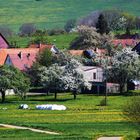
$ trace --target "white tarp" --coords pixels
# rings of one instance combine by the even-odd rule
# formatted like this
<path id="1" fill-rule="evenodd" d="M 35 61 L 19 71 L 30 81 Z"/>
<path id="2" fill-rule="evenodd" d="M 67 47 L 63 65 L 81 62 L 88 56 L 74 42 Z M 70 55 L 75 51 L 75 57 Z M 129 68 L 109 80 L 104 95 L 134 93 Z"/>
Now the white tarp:
<path id="1" fill-rule="evenodd" d="M 44 105 L 38 105 L 37 104 L 36 109 L 41 110 L 66 110 L 66 107 L 63 105 L 50 104 L 46 104 Z"/>

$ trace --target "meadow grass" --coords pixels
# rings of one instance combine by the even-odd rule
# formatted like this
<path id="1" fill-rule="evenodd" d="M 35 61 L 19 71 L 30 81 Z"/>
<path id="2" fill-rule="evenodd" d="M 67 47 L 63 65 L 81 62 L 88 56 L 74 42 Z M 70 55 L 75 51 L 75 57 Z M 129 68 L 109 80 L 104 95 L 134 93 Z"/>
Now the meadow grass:
<path id="1" fill-rule="evenodd" d="M 122 112 L 122 108 L 125 103 L 133 97 L 121 96 L 108 96 L 108 106 L 99 106 L 100 102 L 105 96 L 82 95 L 78 95 L 77 100 L 73 100 L 73 96 L 70 94 L 59 94 L 57 100 L 54 100 L 54 97 L 52 95 L 48 96 L 36 96 L 28 97 L 25 101 L 21 101 L 19 97 L 11 96 L 7 97 L 5 104 L 0 104 L 0 123 L 12 124 L 21 126 L 25 126 L 58 132 L 61 134 L 59 136 L 55 136 L 26 131 L 12 129 L 0 128 L 0 138 L 3 139 L 16 139 L 18 138 L 30 140 L 37 139 L 52 139 L 85 140 L 93 140 L 100 136 L 124 136 L 125 140 L 132 140 L 138 135 L 137 131 L 136 131 L 139 127 L 133 123 L 125 119 Z M 64 111 L 36 110 L 35 106 L 39 104 L 61 104 L 66 106 L 68 110 Z M 23 103 L 29 104 L 30 110 L 22 110 L 18 109 L 18 106 Z M 10 136 L 11 132 L 13 134 Z"/>
<path id="2" fill-rule="evenodd" d="M 65 49 L 69 48 L 70 44 L 78 35 L 74 33 L 70 33 L 72 34 L 66 34 L 58 35 L 48 36 L 44 37 L 48 43 L 54 44 L 60 49 Z M 26 37 L 12 36 L 14 37 L 7 38 L 7 39 L 9 43 L 14 42 L 16 41 L 17 47 L 21 48 L 25 48 L 28 47 L 30 41 L 31 41 L 36 37 Z"/>
<path id="3" fill-rule="evenodd" d="M 139 0 L 132 1 L 128 0 L 123 1 L 121 0 L 92 0 L 42 0 L 38 1 L 34 0 L 14 0 L 14 3 L 12 0 L 8 0 L 4 1 L 1 0 L 0 3 L 0 25 L 6 25 L 12 28 L 13 30 L 18 31 L 19 27 L 24 23 L 35 23 L 38 28 L 42 28 L 42 29 L 46 28 L 50 29 L 51 28 L 63 28 L 67 20 L 72 19 L 80 19 L 80 18 L 85 16 L 91 12 L 96 10 L 111 9 L 117 9 L 130 12 L 131 13 L 135 15 L 139 16 L 140 9 L 139 4 L 140 4 Z"/>

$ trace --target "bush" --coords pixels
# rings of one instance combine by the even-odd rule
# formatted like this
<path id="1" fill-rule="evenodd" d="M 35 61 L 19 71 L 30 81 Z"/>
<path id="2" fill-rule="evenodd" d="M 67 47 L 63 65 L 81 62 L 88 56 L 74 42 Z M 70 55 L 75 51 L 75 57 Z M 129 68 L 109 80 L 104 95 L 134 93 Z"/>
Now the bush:
<path id="1" fill-rule="evenodd" d="M 123 110 L 125 117 L 126 117 L 130 120 L 138 123 L 139 125 L 140 123 L 140 96 L 136 96 L 132 98 L 131 99 L 131 100 L 127 102 L 125 106 L 124 105 Z"/>
<path id="2" fill-rule="evenodd" d="M 66 32 L 70 32 L 76 25 L 76 20 L 75 19 L 71 19 L 67 21 L 64 27 L 64 28 Z"/>
<path id="3" fill-rule="evenodd" d="M 22 36 L 32 36 L 36 31 L 36 26 L 32 23 L 26 23 L 22 25 L 21 26 L 19 29 L 19 35 Z"/>
<path id="4" fill-rule="evenodd" d="M 125 95 L 130 96 L 140 96 L 140 90 L 130 90 L 130 91 L 125 94 Z"/>

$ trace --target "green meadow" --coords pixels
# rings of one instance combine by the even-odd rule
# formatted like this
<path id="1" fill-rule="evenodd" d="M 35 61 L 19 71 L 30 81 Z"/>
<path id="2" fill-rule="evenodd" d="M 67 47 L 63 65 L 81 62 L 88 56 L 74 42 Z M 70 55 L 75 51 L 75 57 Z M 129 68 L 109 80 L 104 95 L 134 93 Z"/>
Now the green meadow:
<path id="1" fill-rule="evenodd" d="M 0 105 L 0 123 L 10 124 L 29 127 L 38 128 L 38 129 L 52 131 L 60 133 L 60 135 L 52 135 L 33 132 L 26 130 L 9 129 L 9 128 L 0 127 L 0 140 L 18 140 L 16 139 L 25 140 L 50 140 L 54 139 L 61 140 L 95 140 L 101 136 L 123 136 L 125 140 L 133 140 L 138 134 L 137 130 L 140 128 L 132 122 L 128 121 L 124 116 L 122 112 L 123 105 L 133 97 L 126 96 L 108 96 L 108 106 L 100 106 L 100 102 L 105 96 L 83 95 L 78 95 L 76 100 L 73 100 L 73 96 L 70 94 L 59 94 L 57 100 L 54 100 L 54 97 L 52 95 L 48 96 L 33 96 L 27 97 L 26 101 L 21 101 L 19 97 L 11 96 L 7 97 L 6 103 Z M 67 111 L 61 111 L 39 110 L 35 110 L 35 106 L 41 104 L 59 104 L 67 106 Z M 26 110 L 22 110 L 18 109 L 19 105 L 25 103 L 29 105 L 30 109 Z"/>
<path id="2" fill-rule="evenodd" d="M 60 35 L 46 36 L 45 39 L 46 39 L 48 43 L 54 44 L 60 49 L 65 49 L 69 48 L 70 44 L 78 35 L 74 33 L 70 34 L 64 34 Z M 21 48 L 26 48 L 28 45 L 30 41 L 34 39 L 34 37 L 26 37 L 12 36 L 14 37 L 7 38 L 7 39 L 9 43 L 17 41 L 16 42 L 18 47 Z"/>
<path id="3" fill-rule="evenodd" d="M 34 0 L 9 0 L 3 1 L 5 0 L 0 0 L 0 25 L 7 25 L 13 29 L 13 30 L 18 31 L 20 25 L 24 23 L 34 23 L 36 24 L 38 28 L 48 28 L 46 29 L 55 28 L 62 28 L 68 19 L 79 19 L 85 16 L 91 12 L 95 10 L 110 9 L 117 9 L 121 10 L 126 11 L 135 15 L 139 16 L 140 10 L 140 4 L 139 0 L 38 0 L 40 1 Z"/>

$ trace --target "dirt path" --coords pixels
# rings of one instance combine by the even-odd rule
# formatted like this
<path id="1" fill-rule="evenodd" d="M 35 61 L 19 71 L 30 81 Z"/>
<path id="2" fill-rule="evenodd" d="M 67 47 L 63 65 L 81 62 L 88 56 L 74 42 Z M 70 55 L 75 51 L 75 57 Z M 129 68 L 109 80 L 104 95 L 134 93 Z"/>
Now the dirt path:
<path id="1" fill-rule="evenodd" d="M 29 130 L 34 132 L 43 133 L 54 135 L 59 135 L 59 133 L 49 131 L 45 131 L 43 130 L 37 129 L 26 127 L 17 126 L 13 125 L 4 124 L 0 124 L 0 126 L 8 128 L 19 129 L 25 130 Z"/>

